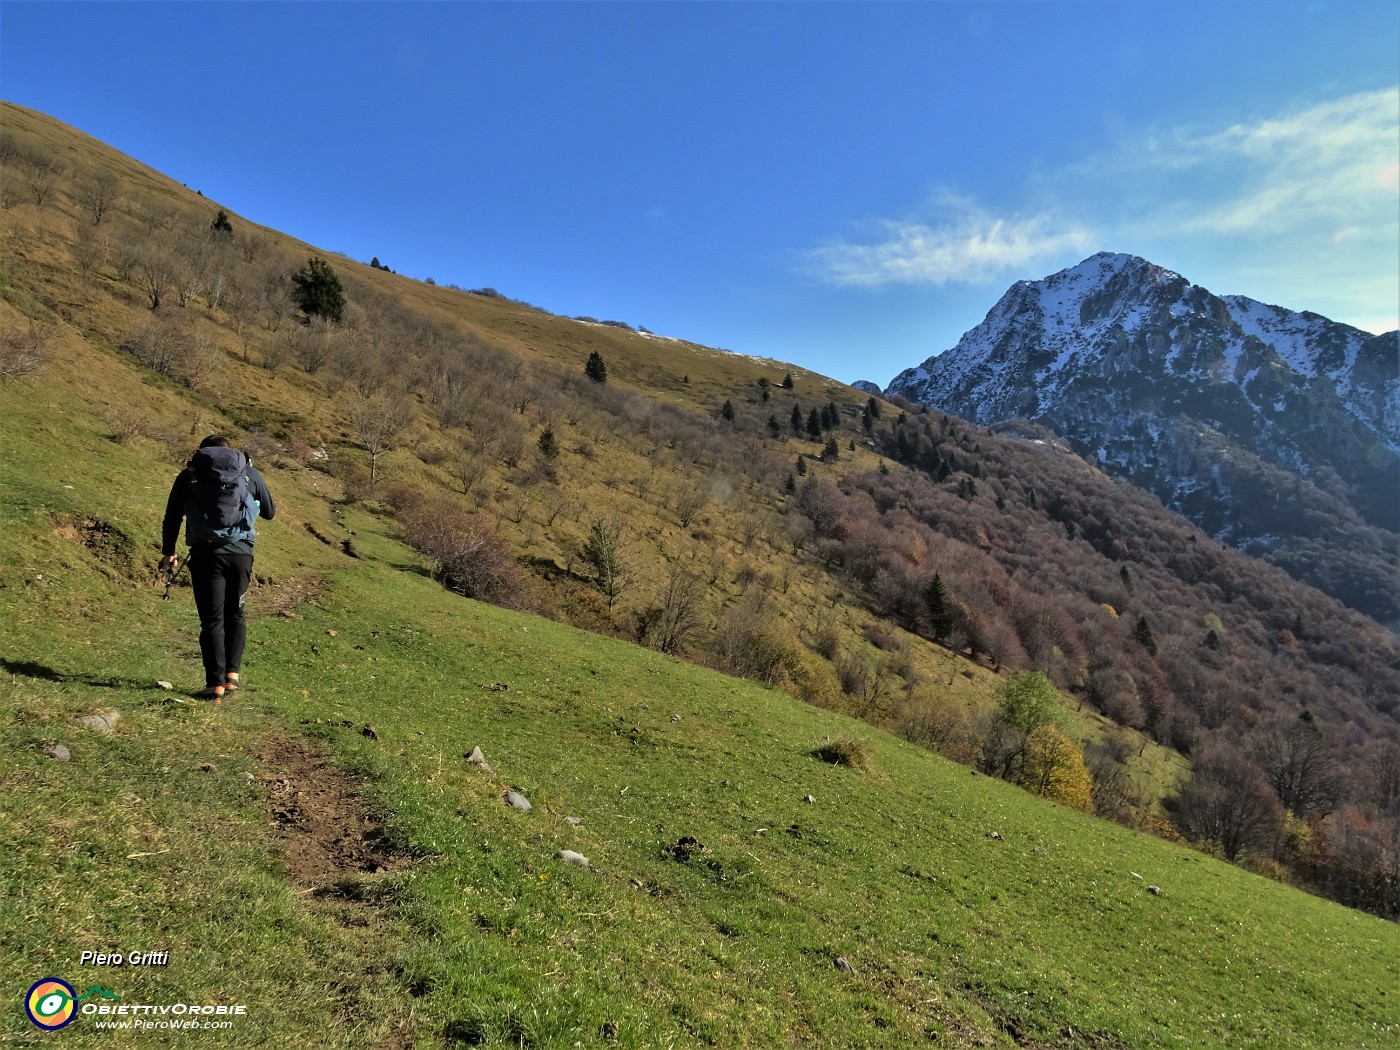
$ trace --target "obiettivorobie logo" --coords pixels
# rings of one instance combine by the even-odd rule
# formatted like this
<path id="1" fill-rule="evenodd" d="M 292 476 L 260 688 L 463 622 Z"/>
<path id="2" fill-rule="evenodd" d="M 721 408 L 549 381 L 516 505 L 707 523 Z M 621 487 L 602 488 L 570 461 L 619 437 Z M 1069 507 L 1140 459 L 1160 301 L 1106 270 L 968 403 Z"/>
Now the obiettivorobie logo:
<path id="1" fill-rule="evenodd" d="M 46 1031 L 56 1031 L 65 1027 L 75 1019 L 78 1013 L 78 1003 L 95 995 L 108 999 L 120 1001 L 120 996 L 95 985 L 80 997 L 68 982 L 55 977 L 47 977 L 32 985 L 26 997 L 25 1004 L 27 1016 L 34 1025 Z"/>
<path id="2" fill-rule="evenodd" d="M 232 1028 L 238 1019 L 247 1016 L 248 1007 L 243 1004 L 178 1002 L 163 1004 L 123 1002 L 122 997 L 107 989 L 95 985 L 79 996 L 71 984 L 57 977 L 48 977 L 33 983 L 25 998 L 26 1015 L 34 1025 L 44 1031 L 56 1031 L 69 1025 L 80 1015 L 90 1018 L 97 1029 L 145 1031 L 160 1030 L 215 1030 Z"/>

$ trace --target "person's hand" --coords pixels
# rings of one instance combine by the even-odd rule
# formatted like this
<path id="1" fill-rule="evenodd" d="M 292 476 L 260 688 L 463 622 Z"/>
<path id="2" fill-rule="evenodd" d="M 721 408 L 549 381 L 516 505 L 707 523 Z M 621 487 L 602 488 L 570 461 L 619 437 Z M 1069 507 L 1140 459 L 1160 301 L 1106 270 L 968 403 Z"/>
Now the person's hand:
<path id="1" fill-rule="evenodd" d="M 177 555 L 167 555 L 162 557 L 159 567 L 161 571 L 172 574 L 177 571 L 179 563 L 179 559 Z"/>

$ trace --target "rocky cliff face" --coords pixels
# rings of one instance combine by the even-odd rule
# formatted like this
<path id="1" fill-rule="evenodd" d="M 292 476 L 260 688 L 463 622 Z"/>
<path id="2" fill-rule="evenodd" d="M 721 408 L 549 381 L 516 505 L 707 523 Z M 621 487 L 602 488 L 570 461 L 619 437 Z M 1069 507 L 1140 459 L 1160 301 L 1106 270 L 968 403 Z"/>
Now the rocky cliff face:
<path id="1" fill-rule="evenodd" d="M 1400 617 L 1396 569 L 1400 527 L 1400 332 L 1375 336 L 1311 313 L 1294 312 L 1238 296 L 1218 296 L 1169 270 L 1130 255 L 1102 253 L 1040 281 L 1016 283 L 956 347 L 896 376 L 886 391 L 989 426 L 1020 417 L 1046 425 L 1067 438 L 1081 454 L 1148 489 L 1212 534 L 1275 561 L 1334 595 L 1387 622 Z"/>

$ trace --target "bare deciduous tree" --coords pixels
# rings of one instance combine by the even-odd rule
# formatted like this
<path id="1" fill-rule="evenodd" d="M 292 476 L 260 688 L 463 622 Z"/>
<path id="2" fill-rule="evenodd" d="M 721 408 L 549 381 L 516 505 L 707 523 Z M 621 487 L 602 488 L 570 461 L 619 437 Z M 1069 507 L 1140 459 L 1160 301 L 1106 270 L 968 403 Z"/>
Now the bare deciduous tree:
<path id="1" fill-rule="evenodd" d="M 414 408 L 406 397 L 378 394 L 371 397 L 357 399 L 352 404 L 349 413 L 349 420 L 362 445 L 370 455 L 370 485 L 376 484 L 380 457 L 392 448 L 414 418 Z"/>
<path id="2" fill-rule="evenodd" d="M 1233 861 L 1247 848 L 1271 845 L 1282 816 L 1282 807 L 1270 786 L 1256 767 L 1225 744 L 1204 748 L 1195 761 L 1192 778 L 1172 805 L 1177 825 L 1186 836 L 1194 841 L 1215 844 L 1226 859 Z"/>
<path id="3" fill-rule="evenodd" d="M 78 186 L 78 198 L 93 226 L 100 225 L 120 197 L 120 181 L 114 173 L 102 171 L 92 173 L 82 179 Z"/>
<path id="4" fill-rule="evenodd" d="M 683 485 L 676 490 L 675 497 L 675 508 L 678 521 L 682 528 L 687 528 L 709 501 L 709 493 L 705 486 L 690 483 Z"/>
<path id="5" fill-rule="evenodd" d="M 105 235 L 94 230 L 92 226 L 82 224 L 75 227 L 72 249 L 73 259 L 79 271 L 85 278 L 89 278 L 100 271 L 110 255 L 111 247 L 110 242 Z"/>
<path id="6" fill-rule="evenodd" d="M 24 180 L 30 195 L 36 205 L 43 206 L 56 185 L 63 170 L 62 162 L 44 147 L 30 146 L 21 166 Z"/>
<path id="7" fill-rule="evenodd" d="M 1299 815 L 1314 813 L 1325 815 L 1335 807 L 1339 794 L 1336 758 L 1325 736 L 1315 725 L 1301 719 L 1280 719 L 1260 729 L 1252 742 L 1251 752 L 1262 773 L 1273 787 L 1283 807 Z"/>
<path id="8" fill-rule="evenodd" d="M 672 565 L 665 587 L 654 606 L 638 615 L 636 633 L 639 641 L 661 652 L 672 655 L 681 655 L 688 651 L 705 626 L 703 610 L 704 588 L 700 579 L 679 565 Z"/>
<path id="9" fill-rule="evenodd" d="M 174 282 L 177 266 L 177 260 L 164 244 L 147 243 L 137 250 L 134 274 L 138 284 L 146 296 L 152 310 L 158 310 Z"/>

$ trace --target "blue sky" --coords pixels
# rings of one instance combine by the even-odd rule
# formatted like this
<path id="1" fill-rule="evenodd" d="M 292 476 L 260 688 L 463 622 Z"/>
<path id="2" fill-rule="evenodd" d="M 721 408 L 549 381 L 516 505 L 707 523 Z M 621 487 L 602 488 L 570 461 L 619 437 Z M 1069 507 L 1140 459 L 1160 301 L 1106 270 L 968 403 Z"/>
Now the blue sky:
<path id="1" fill-rule="evenodd" d="M 72 124 L 248 218 L 366 262 L 375 255 L 398 272 L 469 288 L 489 286 L 558 313 L 620 320 L 702 343 L 794 362 L 844 380 L 887 382 L 899 371 L 953 345 L 1015 280 L 1039 278 L 1102 250 L 1138 253 L 1218 293 L 1242 294 L 1380 331 L 1400 326 L 1400 2 L 958 3 L 41 3 L 0 0 L 0 96 Z"/>

